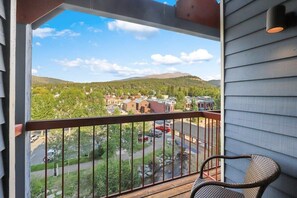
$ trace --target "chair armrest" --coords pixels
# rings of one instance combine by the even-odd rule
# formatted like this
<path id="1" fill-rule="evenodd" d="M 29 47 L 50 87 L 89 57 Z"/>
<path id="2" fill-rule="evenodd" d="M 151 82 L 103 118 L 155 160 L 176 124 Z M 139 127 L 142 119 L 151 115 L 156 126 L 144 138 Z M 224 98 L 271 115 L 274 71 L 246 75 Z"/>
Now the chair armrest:
<path id="1" fill-rule="evenodd" d="M 217 155 L 215 156 L 209 157 L 209 158 L 205 160 L 201 166 L 200 170 L 200 174 L 199 178 L 203 179 L 203 173 L 204 167 L 210 160 L 218 158 L 227 159 L 238 159 L 247 158 L 251 158 L 251 155 L 247 155 L 233 156 Z"/>
<path id="2" fill-rule="evenodd" d="M 212 185 L 224 187 L 229 188 L 240 188 L 238 189 L 247 188 L 251 188 L 258 187 L 264 184 L 263 183 L 262 181 L 261 181 L 253 183 L 226 183 L 218 181 L 206 181 L 204 182 L 199 184 L 199 185 L 192 189 L 190 198 L 194 198 L 196 192 L 200 189 L 207 186 Z M 239 159 L 237 158 L 230 158 L 233 159 Z"/>

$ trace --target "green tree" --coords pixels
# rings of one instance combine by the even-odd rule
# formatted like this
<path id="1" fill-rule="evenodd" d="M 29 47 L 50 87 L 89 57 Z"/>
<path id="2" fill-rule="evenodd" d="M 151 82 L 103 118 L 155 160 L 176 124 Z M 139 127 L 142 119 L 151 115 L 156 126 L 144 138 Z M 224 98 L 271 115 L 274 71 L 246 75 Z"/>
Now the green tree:
<path id="1" fill-rule="evenodd" d="M 55 118 L 55 107 L 56 103 L 53 95 L 48 92 L 40 93 L 34 92 L 34 94 L 32 94 L 31 115 L 32 120 L 44 120 L 51 119 Z"/>

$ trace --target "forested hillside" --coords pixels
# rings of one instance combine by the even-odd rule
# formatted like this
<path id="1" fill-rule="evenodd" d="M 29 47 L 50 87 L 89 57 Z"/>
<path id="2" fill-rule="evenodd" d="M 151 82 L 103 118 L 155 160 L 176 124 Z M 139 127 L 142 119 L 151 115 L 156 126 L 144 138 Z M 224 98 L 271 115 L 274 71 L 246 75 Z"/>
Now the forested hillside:
<path id="1" fill-rule="evenodd" d="M 140 79 L 119 81 L 88 83 L 43 83 L 33 84 L 32 91 L 32 119 L 36 120 L 49 119 L 71 118 L 95 116 L 101 116 L 106 115 L 106 112 L 104 96 L 108 94 L 123 98 L 128 98 L 135 95 L 154 96 L 158 98 L 162 98 L 162 95 L 168 95 L 176 98 L 177 100 L 176 109 L 183 109 L 184 96 L 210 96 L 215 99 L 216 107 L 219 108 L 220 104 L 220 89 L 194 76 L 184 76 L 184 77 L 164 79 Z"/>

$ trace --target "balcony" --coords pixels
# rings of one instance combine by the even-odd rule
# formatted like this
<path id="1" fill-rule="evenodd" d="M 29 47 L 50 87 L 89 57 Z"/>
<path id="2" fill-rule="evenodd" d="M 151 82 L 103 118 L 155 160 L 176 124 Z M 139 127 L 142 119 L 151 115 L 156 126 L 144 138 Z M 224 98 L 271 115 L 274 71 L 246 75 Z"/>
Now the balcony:
<path id="1" fill-rule="evenodd" d="M 180 196 L 184 193 L 188 193 L 203 161 L 210 156 L 220 154 L 220 112 L 186 112 L 184 113 L 150 114 L 109 117 L 88 118 L 44 121 L 31 121 L 26 124 L 26 130 L 31 132 L 32 136 L 31 151 L 31 197 L 112 197 L 116 196 L 127 197 L 152 196 Z M 220 161 L 212 161 L 205 173 L 210 179 L 216 180 L 220 179 Z"/>

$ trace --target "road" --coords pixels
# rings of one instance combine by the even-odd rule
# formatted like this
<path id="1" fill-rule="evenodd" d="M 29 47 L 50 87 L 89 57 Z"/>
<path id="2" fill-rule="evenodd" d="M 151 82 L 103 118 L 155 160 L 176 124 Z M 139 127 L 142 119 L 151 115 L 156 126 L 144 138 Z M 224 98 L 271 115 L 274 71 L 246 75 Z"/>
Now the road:
<path id="1" fill-rule="evenodd" d="M 33 156 L 32 154 L 31 161 L 34 157 L 35 162 L 39 162 L 40 160 L 41 159 L 41 163 L 43 164 L 42 159 L 44 155 L 44 144 L 42 143 L 38 146 L 36 146 L 36 148 L 33 153 L 36 154 Z M 163 144 L 163 136 L 160 138 L 155 138 L 155 150 L 158 150 L 162 148 Z M 64 169 L 65 173 L 76 171 L 77 171 L 78 164 L 74 164 L 74 165 L 67 166 L 66 165 Z M 84 163 L 80 163 L 80 169 L 82 170 L 90 168 L 93 166 L 93 162 L 88 162 Z M 144 156 L 153 152 L 153 142 L 151 142 L 149 146 L 144 149 Z M 32 176 L 40 177 L 44 177 L 44 170 L 40 170 L 42 171 L 36 171 L 31 173 Z M 133 154 L 133 159 L 142 158 L 143 154 L 142 150 L 139 150 Z M 129 155 L 127 152 L 123 151 L 122 150 L 121 157 L 122 160 L 127 160 L 129 159 Z M 49 176 L 53 176 L 54 174 L 54 170 L 52 169 L 48 169 L 48 171 L 47 175 Z M 62 172 L 62 168 L 60 167 L 58 171 L 60 173 Z M 96 164 L 100 161 L 96 159 L 95 164 Z M 169 137 L 166 134 L 165 138 Z M 41 155 L 41 158 L 40 158 L 37 157 Z M 119 152 L 116 153 L 119 155 Z M 32 161 L 31 164 L 33 164 Z M 40 163 L 36 163 L 39 164 L 40 164 Z"/>
<path id="2" fill-rule="evenodd" d="M 44 139 L 40 138 L 38 140 L 31 144 L 31 164 L 39 164 L 43 163 L 44 151 L 44 145 L 43 140 Z M 184 148 L 191 151 L 192 155 L 197 153 L 197 149 L 196 144 L 192 144 L 190 150 L 189 148 L 189 141 L 183 139 L 183 148 Z M 162 148 L 163 144 L 163 136 L 160 138 L 155 138 L 155 150 L 158 150 Z M 190 123 L 184 121 L 183 126 L 183 133 L 187 135 L 189 135 L 190 127 Z M 77 171 L 77 164 L 73 165 L 67 166 L 65 168 L 65 172 L 68 172 Z M 192 133 L 192 137 L 197 137 L 197 132 L 198 128 L 197 125 L 196 125 L 192 123 L 191 129 Z M 204 128 L 200 126 L 199 129 L 199 140 L 204 143 Z M 153 152 L 153 144 L 151 141 L 151 145 L 145 148 L 144 153 L 144 155 L 146 155 Z M 86 163 L 81 163 L 81 170 L 85 169 L 93 167 L 92 166 L 92 162 L 88 162 Z M 133 159 L 141 158 L 143 154 L 142 150 L 139 150 L 133 154 Z M 128 160 L 130 156 L 129 155 L 126 151 L 122 151 L 121 155 L 122 160 Z M 180 132 L 182 123 L 177 121 L 176 123 L 175 121 L 175 131 L 176 131 Z M 44 175 L 44 171 L 37 171 L 30 174 L 40 176 Z M 181 141 L 179 137 L 175 136 L 175 143 L 179 146 L 181 146 Z M 165 137 L 165 142 L 166 140 L 171 138 L 171 134 L 167 134 Z M 47 175 L 53 175 L 53 170 L 49 170 Z M 200 144 L 199 148 L 204 147 L 204 144 Z M 199 150 L 199 152 L 203 150 L 203 148 Z M 61 167 L 59 171 L 61 172 Z"/>
<path id="3" fill-rule="evenodd" d="M 39 164 L 43 163 L 43 159 L 45 155 L 44 143 L 44 139 L 43 137 L 39 137 L 35 142 L 31 143 L 31 161 L 30 159 L 31 165 Z"/>

